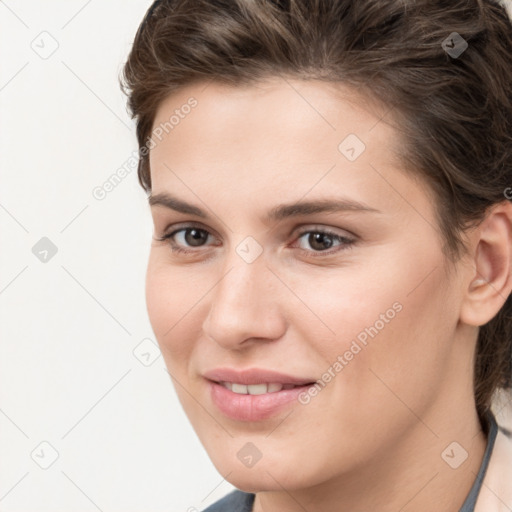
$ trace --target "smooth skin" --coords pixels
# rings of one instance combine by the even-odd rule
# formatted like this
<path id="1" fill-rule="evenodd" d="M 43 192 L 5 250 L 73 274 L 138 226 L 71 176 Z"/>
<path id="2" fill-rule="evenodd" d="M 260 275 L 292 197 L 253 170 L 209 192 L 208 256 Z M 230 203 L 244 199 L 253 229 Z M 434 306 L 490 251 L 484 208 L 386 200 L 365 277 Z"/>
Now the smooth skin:
<path id="1" fill-rule="evenodd" d="M 150 321 L 184 410 L 217 470 L 239 489 L 256 493 L 254 512 L 366 512 L 405 512 L 458 511 L 471 487 L 482 460 L 486 442 L 476 411 L 472 386 L 473 356 L 479 327 L 496 315 L 511 291 L 512 205 L 506 200 L 492 208 L 481 224 L 467 232 L 468 255 L 451 267 L 442 250 L 442 243 L 428 187 L 400 165 L 394 154 L 401 141 L 384 108 L 343 86 L 281 77 L 242 87 L 231 87 L 215 82 L 191 84 L 166 98 L 157 111 L 154 128 L 163 123 L 192 96 L 198 105 L 150 150 L 152 196 L 165 193 L 204 210 L 206 217 L 176 211 L 160 204 L 151 206 L 154 232 L 147 272 L 146 300 Z M 212 403 L 203 373 L 216 367 L 264 368 L 319 380 L 362 330 L 371 326 L 397 301 L 403 307 L 306 406 L 297 402 L 270 419 L 251 423 L 227 418 Z M 277 205 L 328 198 L 357 201 L 376 211 L 352 210 L 304 214 L 267 222 L 266 215 Z M 456 470 L 443 461 L 442 452 L 455 440 L 469 456 Z M 367 148 L 352 162 L 337 147 L 350 134 L 355 134 Z M 236 247 L 248 237 L 254 238 L 264 251 L 250 264 L 239 255 Z M 253 467 L 245 467 L 236 454 L 248 442 L 252 442 L 263 456 Z M 323 240 L 313 235 L 326 230 L 335 233 Z M 181 229 L 172 239 L 158 242 L 158 238 Z M 181 253 L 171 250 L 174 246 L 191 252 Z M 459 449 L 453 457 L 465 458 Z"/>

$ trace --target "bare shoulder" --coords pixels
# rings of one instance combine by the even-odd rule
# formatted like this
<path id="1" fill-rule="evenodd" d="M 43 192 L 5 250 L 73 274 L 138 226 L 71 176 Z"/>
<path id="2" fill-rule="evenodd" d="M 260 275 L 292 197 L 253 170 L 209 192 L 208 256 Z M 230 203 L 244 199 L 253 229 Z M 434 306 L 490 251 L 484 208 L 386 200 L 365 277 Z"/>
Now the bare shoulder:
<path id="1" fill-rule="evenodd" d="M 480 493 L 475 506 L 475 512 L 509 512 L 512 508 L 512 433 L 507 427 L 499 426 L 494 447 Z"/>

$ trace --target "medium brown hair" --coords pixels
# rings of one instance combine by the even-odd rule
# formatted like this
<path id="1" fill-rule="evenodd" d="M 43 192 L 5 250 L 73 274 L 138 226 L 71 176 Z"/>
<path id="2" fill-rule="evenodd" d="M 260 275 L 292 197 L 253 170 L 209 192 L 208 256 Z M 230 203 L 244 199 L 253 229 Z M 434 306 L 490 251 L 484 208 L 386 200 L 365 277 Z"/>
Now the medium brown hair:
<path id="1" fill-rule="evenodd" d="M 139 150 L 138 179 L 147 193 L 152 190 L 147 146 L 158 107 L 169 94 L 193 82 L 213 80 L 236 86 L 283 75 L 306 80 L 315 79 L 356 88 L 392 110 L 403 145 L 400 156 L 408 169 L 424 179 L 435 201 L 436 212 L 445 252 L 453 262 L 464 252 L 463 231 L 483 219 L 489 207 L 504 200 L 504 191 L 512 185 L 512 26 L 504 6 L 490 0 L 254 0 L 158 0 L 148 10 L 138 30 L 120 80 L 132 118 L 136 118 L 136 128 Z M 474 371 L 474 392 L 478 414 L 482 418 L 489 408 L 495 390 L 512 388 L 512 303 L 510 295 L 496 316 L 479 329 Z M 468 45 L 460 55 L 449 53 L 455 42 Z"/>

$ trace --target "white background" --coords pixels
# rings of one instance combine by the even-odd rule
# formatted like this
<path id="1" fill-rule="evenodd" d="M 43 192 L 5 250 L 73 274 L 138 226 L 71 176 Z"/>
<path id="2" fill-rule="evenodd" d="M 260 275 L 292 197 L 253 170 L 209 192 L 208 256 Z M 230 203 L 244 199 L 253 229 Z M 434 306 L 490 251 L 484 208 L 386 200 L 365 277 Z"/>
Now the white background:
<path id="1" fill-rule="evenodd" d="M 101 201 L 91 193 L 129 160 L 137 148 L 134 123 L 129 119 L 117 77 L 127 56 L 137 28 L 151 2 L 147 0 L 75 0 L 0 2 L 0 169 L 2 184 L 0 191 L 0 227 L 2 235 L 0 258 L 0 512 L 33 511 L 113 512 L 117 511 L 190 512 L 201 510 L 233 488 L 216 471 L 196 437 L 181 408 L 157 348 L 146 313 L 144 283 L 152 226 L 144 192 L 138 184 L 135 169 Z M 57 253 L 43 262 L 31 251 L 44 236 L 57 247 Z"/>
<path id="2" fill-rule="evenodd" d="M 161 356 L 147 367 L 132 352 L 147 337 L 159 355 L 145 310 L 144 282 L 152 225 L 145 194 L 138 184 L 135 169 L 100 202 L 91 193 L 127 162 L 137 148 L 134 125 L 127 113 L 117 79 L 136 31 L 151 1 L 92 0 L 0 2 L 0 134 L 0 226 L 2 237 L 0 264 L 0 511 L 126 512 L 146 510 L 172 512 L 200 510 L 233 488 L 215 470 L 183 413 Z M 34 245 L 45 236 L 57 247 L 57 253 L 44 264 L 31 252 Z M 47 441 L 58 453 L 58 459 L 45 470 L 38 464 L 51 462 L 52 449 L 42 443 Z M 49 51 L 58 43 L 58 48 L 49 58 L 41 58 L 31 45 L 41 52 Z"/>

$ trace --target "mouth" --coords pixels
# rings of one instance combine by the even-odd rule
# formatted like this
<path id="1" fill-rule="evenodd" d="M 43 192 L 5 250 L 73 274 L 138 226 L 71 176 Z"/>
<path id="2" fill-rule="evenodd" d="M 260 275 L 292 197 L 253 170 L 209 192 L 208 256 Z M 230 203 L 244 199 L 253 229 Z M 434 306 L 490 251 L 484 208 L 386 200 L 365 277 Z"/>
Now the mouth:
<path id="1" fill-rule="evenodd" d="M 210 370 L 202 374 L 209 388 L 210 400 L 218 412 L 233 420 L 248 422 L 258 422 L 272 417 L 295 405 L 299 405 L 299 397 L 318 381 L 314 379 L 295 376 L 264 368 L 255 368 L 241 369 L 225 367 Z"/>
<path id="2" fill-rule="evenodd" d="M 246 384 L 228 381 L 214 381 L 206 379 L 209 390 L 209 397 L 214 406 L 221 414 L 230 419 L 239 422 L 261 422 L 269 419 L 295 406 L 303 407 L 300 403 L 300 397 L 302 393 L 306 393 L 316 382 L 309 382 L 302 384 L 280 383 L 266 383 Z"/>
<path id="3" fill-rule="evenodd" d="M 245 384 L 233 382 L 220 381 L 216 383 L 224 387 L 234 393 L 242 395 L 263 395 L 269 393 L 275 393 L 286 390 L 312 385 L 315 383 L 311 382 L 303 384 L 279 383 L 273 383 Z"/>

